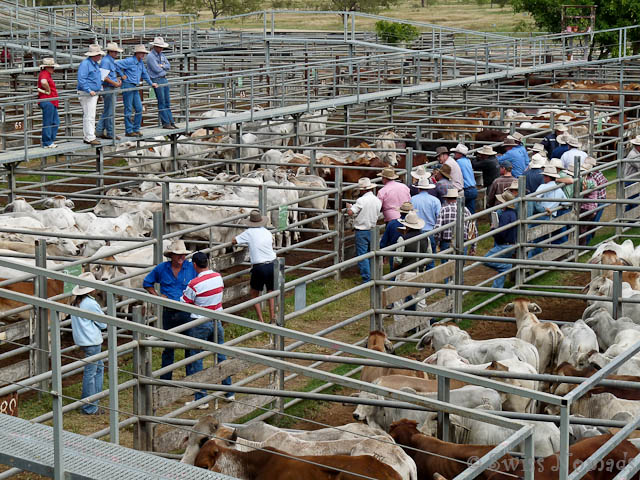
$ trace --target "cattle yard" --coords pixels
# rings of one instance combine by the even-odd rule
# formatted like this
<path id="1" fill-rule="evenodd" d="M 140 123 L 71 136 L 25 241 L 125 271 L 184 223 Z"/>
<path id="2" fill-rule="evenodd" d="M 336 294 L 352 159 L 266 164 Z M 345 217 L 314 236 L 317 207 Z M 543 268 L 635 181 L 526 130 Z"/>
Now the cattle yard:
<path id="1" fill-rule="evenodd" d="M 638 414 L 628 405 L 632 420 L 585 414 L 582 401 L 592 387 L 638 390 L 637 382 L 605 379 L 620 368 L 632 368 L 640 342 L 631 342 L 591 377 L 445 367 L 366 348 L 370 332 L 384 330 L 397 351 L 413 350 L 413 345 L 437 349 L 435 331 L 453 326 L 430 327 L 430 320 L 453 320 L 460 326 L 514 324 L 511 314 L 495 314 L 516 297 L 526 297 L 540 306 L 539 319 L 562 326 L 579 318 L 545 316 L 545 302 L 603 302 L 613 319 L 632 317 L 640 298 L 624 296 L 623 276 L 640 267 L 585 263 L 604 241 L 637 241 L 640 182 L 623 174 L 630 139 L 638 135 L 640 66 L 626 28 L 595 33 L 609 40 L 610 58 L 586 58 L 593 34 L 555 35 L 521 38 L 408 22 L 420 29 L 421 37 L 409 46 L 383 45 L 374 33 L 358 30 L 359 18 L 381 18 L 357 13 L 313 12 L 308 15 L 343 15 L 343 32 L 285 32 L 278 29 L 278 12 L 258 12 L 247 16 L 263 24 L 262 31 L 224 30 L 225 18 L 215 23 L 165 17 L 166 26 L 148 28 L 146 19 L 102 15 L 77 7 L 16 8 L 2 2 L 0 51 L 7 51 L 0 64 L 0 135 L 1 195 L 11 207 L 0 216 L 2 335 L 0 398 L 33 394 L 52 399 L 52 409 L 27 421 L 0 419 L 5 446 L 0 447 L 2 463 L 14 467 L 0 474 L 7 479 L 23 469 L 61 479 L 65 472 L 89 478 L 106 478 L 100 469 L 129 476 L 143 462 L 161 478 L 226 478 L 176 462 L 183 438 L 193 432 L 203 403 L 216 405 L 208 412 L 224 424 L 295 417 L 290 408 L 306 400 L 437 413 L 437 437 L 450 442 L 456 417 L 507 430 L 496 447 L 454 478 L 464 480 L 480 476 L 507 452 L 521 451 L 526 479 L 534 478 L 535 425 L 518 421 L 552 422 L 558 426 L 559 479 L 579 479 L 640 425 Z M 577 169 L 570 211 L 559 220 L 546 220 L 543 213 L 527 217 L 527 204 L 540 200 L 526 194 L 523 176 L 516 200 L 517 237 L 508 287 L 494 289 L 483 256 L 496 229 L 486 229 L 488 216 L 499 207 L 478 207 L 479 236 L 465 242 L 462 221 L 455 222 L 456 240 L 447 251 L 420 255 L 377 246 L 381 231 L 374 230 L 371 253 L 354 258 L 354 233 L 344 213 L 361 176 L 375 177 L 387 163 L 406 175 L 416 165 L 435 166 L 434 148 L 464 140 L 473 152 L 484 145 L 500 146 L 502 139 L 480 137 L 483 130 L 523 134 L 528 146 L 548 134 L 559 121 L 578 137 L 607 179 L 607 199 L 597 200 L 604 214 L 599 222 L 585 220 L 579 205 L 588 201 Z M 75 70 L 88 43 L 114 40 L 126 46 L 148 41 L 158 34 L 172 44 L 172 97 L 178 129 L 170 135 L 155 126 L 158 107 L 147 89 L 140 89 L 145 108 L 141 140 L 106 141 L 90 150 L 79 141 L 83 116 L 75 91 Z M 206 313 L 238 332 L 221 346 L 181 334 L 201 319 L 169 331 L 158 328 L 162 308 L 175 308 L 175 302 L 146 294 L 139 278 L 163 259 L 163 246 L 176 237 L 210 254 L 212 267 L 224 274 L 225 313 Z M 278 272 L 275 292 L 247 301 L 248 252 L 232 249 L 231 240 L 252 207 L 269 216 L 277 234 Z M 60 343 L 70 333 L 70 320 L 57 320 L 80 311 L 66 303 L 73 285 L 92 286 L 104 294 L 105 315 L 83 312 L 82 316 L 107 323 L 106 350 L 81 360 L 76 345 Z M 64 69 L 58 75 L 61 123 L 58 147 L 47 151 L 39 146 L 40 112 L 32 92 L 39 58 L 53 54 Z M 381 366 L 417 370 L 437 379 L 437 393 L 431 396 L 358 379 L 364 368 Z M 458 380 L 550 408 L 499 411 L 453 402 L 452 393 Z M 570 462 L 570 430 L 577 425 L 621 429 L 577 470 Z M 82 400 L 63 392 L 63 384 L 99 358 L 107 361 L 108 389 Z M 82 430 L 87 439 L 63 430 L 63 424 L 83 402 L 98 399 L 108 408 L 108 426 Z M 161 370 L 154 362 L 154 350 L 167 346 L 200 348 L 203 352 Z M 398 278 L 407 268 L 388 273 L 385 264 L 392 257 L 420 257 L 416 266 L 437 265 L 407 282 Z M 277 314 L 273 324 L 259 323 L 241 314 L 271 297 L 276 299 Z M 611 273 L 608 293 L 583 290 L 591 272 Z M 357 262 L 370 257 L 373 279 L 363 284 L 353 279 Z M 81 464 L 82 451 L 100 451 L 93 439 L 108 439 L 114 449 Z M 181 367 L 201 357 L 208 368 L 190 377 L 180 378 Z M 577 387 L 563 394 L 527 387 L 536 382 Z M 616 478 L 631 478 L 640 468 L 638 456 Z M 204 387 L 210 395 L 186 406 L 183 399 Z M 39 227 L 20 222 L 31 210 L 42 220 Z M 94 272 L 99 283 L 76 278 L 82 268 Z M 323 280 L 334 284 L 330 294 L 313 295 Z M 584 243 L 585 226 L 594 229 L 595 241 Z M 591 82 L 619 85 L 605 93 Z M 180 310 L 201 314 L 201 309 L 181 304 Z M 236 401 L 225 402 L 223 394 L 235 391 Z M 171 369 L 179 380 L 159 379 Z M 54 208 L 48 223 L 40 213 Z M 233 386 L 218 383 L 233 374 Z M 355 398 L 342 390 L 366 392 Z M 444 227 L 421 235 L 430 239 Z M 218 365 L 215 353 L 229 357 Z M 123 117 L 117 101 L 116 118 Z"/>

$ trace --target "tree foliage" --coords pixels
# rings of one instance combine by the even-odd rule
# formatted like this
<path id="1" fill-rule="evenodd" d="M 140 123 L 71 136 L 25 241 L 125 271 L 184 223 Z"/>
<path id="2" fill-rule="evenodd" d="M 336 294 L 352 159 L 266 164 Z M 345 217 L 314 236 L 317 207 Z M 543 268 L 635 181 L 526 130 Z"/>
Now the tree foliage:
<path id="1" fill-rule="evenodd" d="M 198 14 L 203 10 L 210 10 L 214 19 L 220 16 L 232 15 L 246 13 L 253 11 L 260 10 L 262 4 L 261 0 L 183 0 L 180 4 L 180 9 L 182 13 Z"/>
<path id="2" fill-rule="evenodd" d="M 338 11 L 356 11 L 368 13 L 376 13 L 383 9 L 389 8 L 397 3 L 399 0 L 329 0 L 328 9 Z"/>
<path id="3" fill-rule="evenodd" d="M 418 29 L 412 25 L 381 20 L 375 23 L 376 32 L 382 41 L 387 44 L 395 44 L 403 42 L 408 44 L 419 37 L 420 33 Z"/>

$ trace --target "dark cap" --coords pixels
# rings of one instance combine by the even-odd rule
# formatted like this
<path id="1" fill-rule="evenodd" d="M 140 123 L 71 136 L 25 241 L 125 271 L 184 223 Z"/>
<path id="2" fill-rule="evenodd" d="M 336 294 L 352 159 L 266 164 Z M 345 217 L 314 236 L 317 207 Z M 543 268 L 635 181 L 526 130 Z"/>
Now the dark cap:
<path id="1" fill-rule="evenodd" d="M 439 154 L 447 153 L 448 155 L 449 151 L 448 148 L 445 146 L 441 146 L 436 148 L 436 155 L 441 155 Z"/>
<path id="2" fill-rule="evenodd" d="M 197 266 L 200 268 L 207 268 L 209 260 L 208 255 L 202 252 L 198 251 L 192 257 L 192 262 Z"/>
<path id="3" fill-rule="evenodd" d="M 500 166 L 508 171 L 511 171 L 513 167 L 512 163 L 511 163 L 508 159 L 500 164 Z"/>

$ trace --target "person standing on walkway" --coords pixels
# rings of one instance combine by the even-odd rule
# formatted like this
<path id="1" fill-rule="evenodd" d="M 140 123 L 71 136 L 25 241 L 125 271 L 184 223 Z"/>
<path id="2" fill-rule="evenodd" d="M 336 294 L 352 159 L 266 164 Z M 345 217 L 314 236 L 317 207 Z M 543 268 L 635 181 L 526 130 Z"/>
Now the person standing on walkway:
<path id="1" fill-rule="evenodd" d="M 107 324 L 74 315 L 71 315 L 72 336 L 75 344 L 79 346 L 84 353 L 85 358 L 100 354 L 103 341 L 101 330 L 107 329 Z M 101 392 L 103 387 L 104 364 L 102 360 L 85 363 L 83 374 L 81 398 L 86 398 Z M 72 305 L 92 313 L 103 314 L 102 308 L 94 298 L 88 294 L 96 290 L 91 287 L 83 287 L 77 284 L 72 291 L 74 298 Z M 100 403 L 96 402 L 86 403 L 80 408 L 85 415 L 97 415 L 105 413 L 98 408 Z M 79 279 L 97 281 L 90 271 L 80 274 Z"/>
<path id="2" fill-rule="evenodd" d="M 267 293 L 274 291 L 274 264 L 276 259 L 276 255 L 273 249 L 273 238 L 272 234 L 266 227 L 269 221 L 267 216 L 262 216 L 258 210 L 252 210 L 249 217 L 245 222 L 247 229 L 231 241 L 235 245 L 247 245 L 249 248 L 249 256 L 251 265 L 250 290 L 251 298 L 257 298 L 266 286 Z M 270 323 L 273 323 L 275 319 L 275 298 L 270 298 L 268 302 L 270 314 Z M 261 306 L 259 302 L 254 305 L 259 321 L 264 323 Z"/>
<path id="3" fill-rule="evenodd" d="M 435 189 L 429 190 L 427 191 L 437 198 L 443 206 L 446 202 L 444 196 L 447 194 L 448 190 L 455 188 L 451 179 L 451 169 L 449 165 L 445 163 L 438 169 L 434 170 L 433 175 L 433 180 L 435 183 Z"/>
<path id="4" fill-rule="evenodd" d="M 475 204 L 477 196 L 477 188 L 474 174 L 471 162 L 467 157 L 468 149 L 464 144 L 459 143 L 456 147 L 452 148 L 451 151 L 457 164 L 459 165 L 463 176 L 463 187 L 464 191 L 465 205 L 473 215 L 475 212 Z"/>
<path id="5" fill-rule="evenodd" d="M 170 101 L 170 90 L 166 76 L 170 68 L 170 64 L 167 58 L 163 53 L 163 49 L 170 46 L 164 42 L 163 37 L 155 37 L 151 45 L 152 48 L 146 60 L 147 70 L 152 81 L 158 85 L 154 88 L 158 104 L 158 114 L 160 125 L 166 129 L 173 129 L 178 128 L 174 122 L 171 110 Z"/>
<path id="6" fill-rule="evenodd" d="M 204 252 L 197 252 L 193 255 L 192 260 L 197 276 L 190 281 L 183 293 L 181 301 L 188 304 L 198 306 L 215 311 L 223 311 L 222 306 L 224 286 L 222 276 L 209 268 L 209 258 Z M 209 320 L 199 325 L 188 329 L 185 334 L 198 339 L 214 342 L 214 327 L 217 332 L 217 344 L 224 344 L 224 330 L 220 321 L 215 319 L 215 328 L 213 320 Z M 193 375 L 203 369 L 203 360 L 201 359 L 186 365 L 186 376 Z M 185 359 L 202 351 L 197 349 L 185 349 Z M 196 402 L 208 394 L 203 390 L 195 393 L 194 398 Z M 195 320 L 206 318 L 192 313 L 189 320 Z M 222 385 L 231 385 L 231 377 L 227 377 L 222 381 Z M 222 354 L 217 354 L 218 363 L 226 360 L 226 356 Z M 226 399 L 235 400 L 234 392 L 227 392 Z M 200 404 L 197 409 L 207 409 L 209 404 Z M 186 402 L 186 406 L 192 402 Z"/>
<path id="7" fill-rule="evenodd" d="M 554 131 L 546 136 L 541 142 L 545 149 L 550 159 L 553 152 L 559 145 L 557 138 L 561 135 L 568 133 L 568 129 L 564 124 L 557 123 Z"/>
<path id="8" fill-rule="evenodd" d="M 421 229 L 421 233 L 427 232 L 433 230 L 442 207 L 440 200 L 436 197 L 430 194 L 429 191 L 435 189 L 435 185 L 430 182 L 428 178 L 422 178 L 417 186 L 420 191 L 420 193 L 412 197 L 412 203 L 415 210 L 420 219 L 424 221 Z M 436 243 L 435 236 L 431 236 L 429 240 L 433 251 L 436 249 Z M 432 268 L 434 264 L 432 262 L 428 264 L 428 268 Z"/>
<path id="9" fill-rule="evenodd" d="M 402 183 L 396 181 L 399 177 L 395 172 L 393 167 L 385 167 L 377 176 L 382 177 L 383 186 L 378 192 L 377 197 L 382 204 L 382 211 L 385 223 L 400 217 L 399 208 L 403 203 L 411 201 L 411 197 L 409 187 Z"/>
<path id="10" fill-rule="evenodd" d="M 490 146 L 486 145 L 477 150 L 475 159 L 472 162 L 472 166 L 474 170 L 482 171 L 483 185 L 488 189 L 493 182 L 500 174 L 498 161 L 496 156 L 497 152 L 493 150 Z"/>
<path id="11" fill-rule="evenodd" d="M 359 178 L 358 185 L 360 196 L 355 204 L 347 204 L 347 214 L 354 217 L 355 240 L 356 256 L 360 256 L 369 252 L 371 248 L 371 230 L 376 226 L 378 218 L 383 207 L 383 202 L 372 193 L 376 185 L 372 183 L 368 177 Z M 358 261 L 359 268 L 363 284 L 371 280 L 370 259 Z M 390 221 L 400 217 L 399 205 L 396 211 L 397 216 L 388 220 Z M 390 169 L 392 174 L 394 169 Z"/>
<path id="12" fill-rule="evenodd" d="M 39 102 L 39 106 L 42 111 L 42 136 L 41 145 L 45 148 L 57 148 L 55 142 L 59 125 L 60 124 L 58 112 L 59 103 L 57 89 L 52 77 L 55 68 L 59 67 L 53 58 L 44 58 L 40 67 L 37 90 L 39 99 L 47 99 Z"/>
<path id="13" fill-rule="evenodd" d="M 175 301 L 180 301 L 184 291 L 191 280 L 197 275 L 192 262 L 186 260 L 186 255 L 190 253 L 182 240 L 174 240 L 164 252 L 164 256 L 170 259 L 155 266 L 143 280 L 143 287 L 152 295 L 160 296 Z M 164 306 L 162 316 L 162 329 L 169 330 L 190 321 L 190 314 Z M 161 362 L 162 369 L 174 363 L 174 348 L 165 348 L 162 353 Z M 172 372 L 164 373 L 160 378 L 164 380 L 171 380 Z M 160 284 L 160 292 L 156 291 L 154 284 Z"/>
<path id="14" fill-rule="evenodd" d="M 498 212 L 498 224 L 495 229 L 501 228 L 513 224 L 513 227 L 497 233 L 493 235 L 494 239 L 494 246 L 489 250 L 485 256 L 493 259 L 502 258 L 513 258 L 513 251 L 501 254 L 502 251 L 513 247 L 517 240 L 517 225 L 515 225 L 517 218 L 515 204 L 510 204 Z M 485 263 L 484 265 L 495 270 L 501 274 L 512 268 L 512 264 L 502 263 L 495 261 Z M 502 194 L 498 194 L 496 198 L 499 203 L 505 203 L 515 199 L 510 191 L 506 190 Z M 501 275 L 493 281 L 492 288 L 503 288 L 506 280 L 506 275 Z"/>
<path id="15" fill-rule="evenodd" d="M 109 71 L 103 82 L 103 89 L 105 93 L 103 96 L 103 112 L 96 127 L 97 137 L 104 139 L 114 139 L 119 140 L 120 138 L 115 135 L 115 125 L 114 108 L 116 97 L 114 90 L 118 88 L 122 85 L 120 68 L 116 66 L 115 61 L 123 50 L 114 42 L 109 42 L 105 49 L 107 53 L 100 63 L 100 69 Z M 106 129 L 106 136 L 104 133 Z"/>
<path id="16" fill-rule="evenodd" d="M 125 135 L 131 137 L 137 137 L 142 136 L 140 129 L 142 121 L 142 103 L 139 90 L 134 90 L 144 79 L 152 88 L 157 88 L 158 84 L 152 81 L 147 71 L 143 60 L 145 55 L 149 53 L 143 45 L 137 45 L 134 50 L 134 55 L 116 62 L 116 66 L 120 68 L 122 73 L 122 81 L 125 123 Z M 132 123 L 131 119 L 132 110 L 136 111 Z"/>
<path id="17" fill-rule="evenodd" d="M 514 180 L 512 173 L 513 166 L 510 161 L 506 160 L 500 164 L 500 176 L 493 181 L 488 190 L 487 197 L 487 207 L 493 207 L 496 203 L 496 197 L 508 188 Z"/>
<path id="18" fill-rule="evenodd" d="M 441 146 L 436 148 L 436 157 L 440 165 L 449 165 L 449 180 L 453 183 L 454 187 L 460 192 L 463 191 L 464 183 L 463 175 L 459 165 L 454 159 L 450 156 L 449 151 L 446 146 Z"/>
<path id="19" fill-rule="evenodd" d="M 457 215 L 457 190 L 451 188 L 444 197 L 446 202 L 442 208 L 436 222 L 434 229 L 439 228 L 451 223 L 455 223 Z M 439 251 L 443 251 L 449 248 L 453 239 L 454 233 L 454 225 L 436 234 L 436 242 L 439 247 Z M 471 240 L 477 236 L 477 229 L 475 221 L 466 220 L 472 213 L 464 206 L 464 241 Z"/>
<path id="20" fill-rule="evenodd" d="M 529 163 L 529 157 L 525 150 L 520 148 L 521 146 L 512 136 L 508 136 L 503 143 L 505 153 L 497 157 L 500 165 L 504 165 L 504 162 L 509 161 L 512 165 L 512 173 L 513 177 L 517 178 L 523 174 L 527 168 Z"/>
<path id="21" fill-rule="evenodd" d="M 102 76 L 100 68 L 100 59 L 105 53 L 98 44 L 90 44 L 88 51 L 84 54 L 87 58 L 80 63 L 78 70 L 78 76 L 77 89 L 81 106 L 83 111 L 83 137 L 84 143 L 96 146 L 100 144 L 95 135 L 95 121 L 98 98 L 98 94 L 102 89 Z"/>

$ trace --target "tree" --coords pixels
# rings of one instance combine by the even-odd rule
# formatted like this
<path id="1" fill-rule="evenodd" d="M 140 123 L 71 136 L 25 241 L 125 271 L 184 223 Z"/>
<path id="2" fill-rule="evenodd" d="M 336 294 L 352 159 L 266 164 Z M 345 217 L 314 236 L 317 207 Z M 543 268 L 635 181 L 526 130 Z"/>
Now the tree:
<path id="1" fill-rule="evenodd" d="M 329 0 L 329 5 L 327 9 L 339 11 L 358 11 L 368 13 L 376 13 L 383 9 L 389 8 L 397 3 L 398 0 Z"/>
<path id="2" fill-rule="evenodd" d="M 262 4 L 261 0 L 182 0 L 180 8 L 182 13 L 198 14 L 202 10 L 206 9 L 210 10 L 214 19 L 218 18 L 219 16 L 232 15 L 246 13 L 253 11 L 260 10 Z"/>
<path id="3" fill-rule="evenodd" d="M 640 22 L 640 2 L 636 0 L 581 0 L 580 5 L 597 5 L 595 29 L 600 30 L 636 25 Z M 538 27 L 549 32 L 561 32 L 562 1 L 554 0 L 511 0 L 514 10 L 518 12 L 526 11 L 532 15 Z M 618 34 L 614 32 L 595 35 L 592 44 L 592 49 L 596 46 L 600 48 L 600 56 L 605 57 L 610 54 L 617 55 L 618 41 Z M 634 53 L 640 50 L 640 29 L 629 29 L 627 40 L 633 42 L 633 49 Z M 586 13 L 576 11 L 575 14 L 582 15 Z"/>

